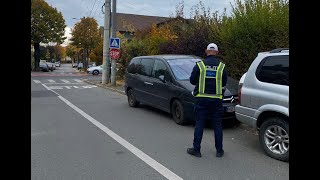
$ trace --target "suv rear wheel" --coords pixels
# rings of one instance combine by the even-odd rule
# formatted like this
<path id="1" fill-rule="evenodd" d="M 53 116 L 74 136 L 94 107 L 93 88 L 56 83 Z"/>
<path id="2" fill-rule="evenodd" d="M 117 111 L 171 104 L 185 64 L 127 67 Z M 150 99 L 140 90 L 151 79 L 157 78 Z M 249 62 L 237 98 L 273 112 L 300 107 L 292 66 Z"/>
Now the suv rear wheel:
<path id="1" fill-rule="evenodd" d="M 273 117 L 268 119 L 261 125 L 259 133 L 259 137 L 260 143 L 266 154 L 273 158 L 283 161 L 289 161 L 289 125 L 286 121 L 281 118 L 277 117 Z"/>

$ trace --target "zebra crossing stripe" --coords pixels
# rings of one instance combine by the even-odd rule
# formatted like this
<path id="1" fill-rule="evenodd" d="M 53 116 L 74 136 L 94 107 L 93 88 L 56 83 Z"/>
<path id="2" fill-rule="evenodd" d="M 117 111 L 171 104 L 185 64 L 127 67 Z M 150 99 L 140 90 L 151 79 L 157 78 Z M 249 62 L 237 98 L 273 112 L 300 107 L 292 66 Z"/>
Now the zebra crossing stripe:
<path id="1" fill-rule="evenodd" d="M 83 84 L 83 81 L 79 79 L 71 79 L 76 82 L 74 83 L 72 83 L 69 78 L 69 80 L 63 79 L 55 80 L 51 79 L 46 79 L 46 81 L 50 82 L 48 83 L 43 83 L 46 84 L 63 84 L 61 83 L 64 82 L 62 83 L 75 84 Z M 39 80 L 33 80 L 35 84 L 36 83 L 38 84 L 42 82 Z M 61 80 L 59 81 L 63 81 L 61 82 L 58 81 Z"/>
<path id="2" fill-rule="evenodd" d="M 67 80 L 63 79 L 60 80 L 66 83 L 71 83 Z"/>
<path id="3" fill-rule="evenodd" d="M 77 79 L 72 79 L 77 82 L 83 82 L 81 80 Z"/>

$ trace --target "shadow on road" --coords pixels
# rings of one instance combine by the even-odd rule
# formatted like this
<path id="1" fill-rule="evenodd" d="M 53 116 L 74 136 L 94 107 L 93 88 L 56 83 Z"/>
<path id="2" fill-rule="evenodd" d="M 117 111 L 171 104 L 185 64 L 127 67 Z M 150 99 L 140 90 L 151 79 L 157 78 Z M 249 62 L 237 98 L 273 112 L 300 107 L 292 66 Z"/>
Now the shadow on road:
<path id="1" fill-rule="evenodd" d="M 146 111 L 158 114 L 158 115 L 166 117 L 170 120 L 173 121 L 172 115 L 171 114 L 153 107 L 144 104 L 140 104 L 137 108 L 139 108 L 143 111 Z M 240 123 L 239 122 L 236 118 L 231 118 L 233 119 L 227 119 L 222 122 L 223 129 L 231 129 L 236 128 L 238 127 Z M 212 123 L 208 120 L 206 124 L 205 128 L 212 129 L 213 129 Z M 185 126 L 194 126 L 195 124 L 195 122 L 189 122 L 184 125 Z"/>

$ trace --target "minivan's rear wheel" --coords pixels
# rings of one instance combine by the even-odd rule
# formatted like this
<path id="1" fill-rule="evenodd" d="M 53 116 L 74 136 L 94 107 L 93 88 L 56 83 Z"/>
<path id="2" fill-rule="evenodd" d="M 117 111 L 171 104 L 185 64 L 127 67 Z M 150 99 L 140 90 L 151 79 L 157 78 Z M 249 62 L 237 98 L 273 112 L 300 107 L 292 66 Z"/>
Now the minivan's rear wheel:
<path id="1" fill-rule="evenodd" d="M 260 143 L 266 154 L 273 158 L 283 161 L 289 161 L 289 125 L 286 121 L 281 118 L 275 117 L 267 119 L 262 125 L 261 125 L 259 133 L 259 137 Z"/>
<path id="2" fill-rule="evenodd" d="M 174 100 L 171 107 L 171 112 L 173 116 L 174 121 L 178 124 L 181 125 L 185 124 L 184 109 L 181 102 L 178 100 Z"/>
<path id="3" fill-rule="evenodd" d="M 130 89 L 129 91 L 128 89 L 127 96 L 128 98 L 128 102 L 129 106 L 133 107 L 137 107 L 139 104 L 139 103 L 136 99 L 136 98 L 132 89 Z"/>

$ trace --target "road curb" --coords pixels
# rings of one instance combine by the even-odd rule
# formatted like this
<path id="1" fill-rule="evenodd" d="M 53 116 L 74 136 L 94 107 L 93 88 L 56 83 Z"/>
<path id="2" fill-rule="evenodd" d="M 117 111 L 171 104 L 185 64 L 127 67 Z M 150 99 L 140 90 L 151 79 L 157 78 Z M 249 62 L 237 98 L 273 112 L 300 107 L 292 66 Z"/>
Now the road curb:
<path id="1" fill-rule="evenodd" d="M 95 85 L 105 89 L 111 90 L 119 93 L 123 95 L 126 95 L 124 91 L 119 90 L 109 87 L 103 85 L 99 83 L 94 83 L 84 79 L 82 79 L 84 83 L 85 82 L 89 84 Z"/>

